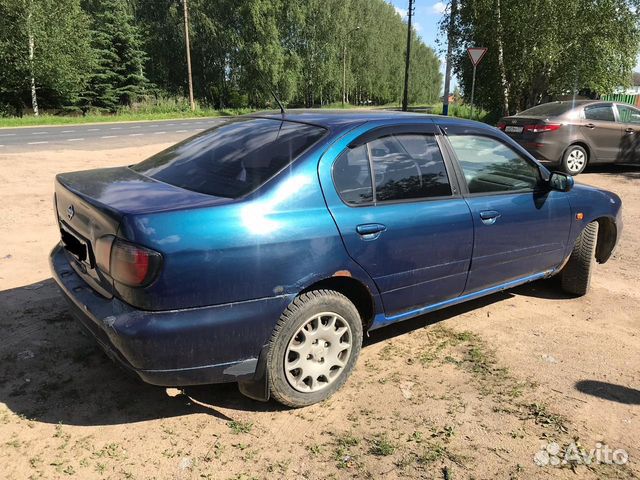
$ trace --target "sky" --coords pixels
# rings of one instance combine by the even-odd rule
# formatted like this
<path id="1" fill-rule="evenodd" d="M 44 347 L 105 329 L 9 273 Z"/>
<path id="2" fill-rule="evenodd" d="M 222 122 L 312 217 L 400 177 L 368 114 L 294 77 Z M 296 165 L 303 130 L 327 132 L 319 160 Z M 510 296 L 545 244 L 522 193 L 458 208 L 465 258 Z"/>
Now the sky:
<path id="1" fill-rule="evenodd" d="M 415 12 L 412 23 L 417 33 L 425 43 L 433 49 L 441 60 L 441 71 L 444 75 L 445 70 L 446 46 L 446 38 L 439 31 L 438 25 L 447 7 L 446 2 L 431 0 L 414 0 Z M 407 16 L 408 0 L 389 0 L 389 1 L 406 22 Z M 455 78 L 452 78 L 452 82 L 451 91 L 455 85 Z M 439 45 L 436 40 L 441 40 Z"/>

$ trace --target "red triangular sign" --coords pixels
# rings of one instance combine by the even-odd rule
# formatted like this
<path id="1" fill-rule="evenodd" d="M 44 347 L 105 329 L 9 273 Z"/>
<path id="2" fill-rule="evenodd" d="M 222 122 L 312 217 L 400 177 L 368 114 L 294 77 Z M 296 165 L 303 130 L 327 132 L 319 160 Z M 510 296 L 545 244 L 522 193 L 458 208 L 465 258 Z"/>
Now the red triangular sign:
<path id="1" fill-rule="evenodd" d="M 473 47 L 467 49 L 468 53 L 469 56 L 473 65 L 475 66 L 479 64 L 485 54 L 487 50 L 487 48 L 483 47 Z"/>

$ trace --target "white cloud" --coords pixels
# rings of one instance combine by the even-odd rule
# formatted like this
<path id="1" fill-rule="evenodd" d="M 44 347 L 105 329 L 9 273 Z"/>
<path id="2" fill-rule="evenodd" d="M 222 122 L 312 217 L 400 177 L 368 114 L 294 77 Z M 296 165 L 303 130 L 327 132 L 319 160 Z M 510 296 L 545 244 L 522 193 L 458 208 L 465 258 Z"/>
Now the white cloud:
<path id="1" fill-rule="evenodd" d="M 420 33 L 422 30 L 422 26 L 421 24 L 417 22 L 413 22 L 412 27 L 414 28 L 416 32 Z"/>
<path id="2" fill-rule="evenodd" d="M 405 19 L 407 16 L 407 10 L 405 9 L 400 8 L 396 6 L 394 6 L 394 8 L 396 12 L 401 18 Z"/>
<path id="3" fill-rule="evenodd" d="M 433 4 L 431 8 L 433 13 L 439 14 L 441 15 L 445 13 L 447 11 L 448 7 L 445 3 L 440 1 L 434 4 Z"/>

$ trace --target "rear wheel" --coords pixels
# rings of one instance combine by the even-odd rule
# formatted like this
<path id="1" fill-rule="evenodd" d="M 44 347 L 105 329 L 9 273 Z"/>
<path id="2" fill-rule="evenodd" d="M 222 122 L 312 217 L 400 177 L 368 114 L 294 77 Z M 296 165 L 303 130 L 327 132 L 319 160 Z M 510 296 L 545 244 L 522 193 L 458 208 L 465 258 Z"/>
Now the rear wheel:
<path id="1" fill-rule="evenodd" d="M 589 287 L 598 231 L 598 222 L 592 222 L 586 226 L 576 241 L 570 257 L 567 263 L 559 274 L 562 289 L 568 293 L 581 296 L 586 294 Z"/>
<path id="2" fill-rule="evenodd" d="M 305 293 L 296 298 L 282 315 L 275 328 L 268 347 L 267 366 L 271 394 L 279 402 L 292 407 L 300 407 L 310 405 L 324 400 L 341 388 L 353 370 L 361 349 L 362 339 L 362 323 L 357 309 L 343 294 L 329 290 L 318 290 Z"/>
<path id="3" fill-rule="evenodd" d="M 577 175 L 583 172 L 587 165 L 588 161 L 588 153 L 584 148 L 578 145 L 571 145 L 564 153 L 561 163 L 561 167 L 564 172 L 573 176 Z"/>

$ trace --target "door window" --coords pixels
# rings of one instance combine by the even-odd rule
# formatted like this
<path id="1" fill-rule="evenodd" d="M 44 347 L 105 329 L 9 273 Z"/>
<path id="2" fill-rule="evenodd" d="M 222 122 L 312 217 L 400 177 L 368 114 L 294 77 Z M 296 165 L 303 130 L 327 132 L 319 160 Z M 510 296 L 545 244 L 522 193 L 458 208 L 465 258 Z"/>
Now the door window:
<path id="1" fill-rule="evenodd" d="M 443 158 L 434 136 L 422 134 L 400 134 L 386 136 L 369 142 L 367 146 L 375 176 L 376 201 L 380 202 L 448 196 L 452 193 Z"/>
<path id="2" fill-rule="evenodd" d="M 372 203 L 378 203 L 388 201 L 408 200 L 447 196 L 451 196 L 452 192 L 442 155 L 434 136 L 426 134 L 399 134 L 383 136 L 359 147 L 346 149 L 336 161 L 333 168 L 333 176 L 336 189 L 344 202 L 354 206 Z"/>
<path id="3" fill-rule="evenodd" d="M 586 107 L 584 111 L 586 120 L 603 121 L 607 121 L 614 122 L 615 120 L 613 109 L 611 105 L 600 105 L 596 106 Z"/>
<path id="4" fill-rule="evenodd" d="M 538 167 L 498 140 L 488 137 L 476 135 L 452 135 L 448 137 L 457 157 L 465 177 L 470 193 L 487 193 L 532 190 L 540 183 L 540 173 Z"/>
<path id="5" fill-rule="evenodd" d="M 629 106 L 623 105 L 619 105 L 617 106 L 620 119 L 620 122 L 624 123 L 633 124 L 640 124 L 640 110 Z"/>

